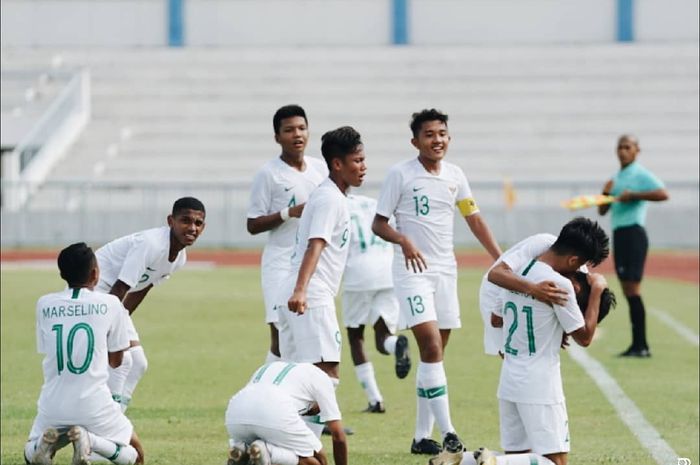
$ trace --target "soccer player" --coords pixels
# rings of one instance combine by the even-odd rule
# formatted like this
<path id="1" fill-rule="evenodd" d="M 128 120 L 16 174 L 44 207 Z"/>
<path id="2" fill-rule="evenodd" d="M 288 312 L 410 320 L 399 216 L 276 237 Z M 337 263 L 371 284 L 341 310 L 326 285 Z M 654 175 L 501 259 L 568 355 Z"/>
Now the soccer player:
<path id="1" fill-rule="evenodd" d="M 230 450 L 227 465 L 324 465 L 328 463 L 321 442 L 302 420 L 302 416 L 314 416 L 330 428 L 333 439 L 333 457 L 336 465 L 346 465 L 348 461 L 348 448 L 333 384 L 327 374 L 312 364 L 306 363 L 290 363 L 278 361 L 265 364 L 255 372 L 246 386 L 230 399 L 225 416 L 225 422 L 229 437 Z"/>
<path id="2" fill-rule="evenodd" d="M 127 408 L 137 384 L 147 369 L 147 361 L 131 316 L 153 287 L 162 283 L 186 263 L 185 247 L 192 246 L 205 228 L 205 207 L 200 201 L 192 197 L 183 197 L 174 202 L 171 214 L 167 218 L 168 225 L 139 232 L 113 240 L 96 251 L 101 274 L 96 290 L 117 296 L 128 312 L 127 321 L 130 343 L 130 348 L 124 355 L 124 360 L 118 368 L 110 371 L 110 378 L 108 383 L 115 401 L 120 403 L 123 411 Z"/>
<path id="3" fill-rule="evenodd" d="M 356 375 L 367 397 L 369 405 L 365 411 L 371 413 L 385 413 L 383 398 L 377 383 L 372 362 L 368 358 L 364 349 L 364 333 L 365 325 L 373 326 L 375 344 L 378 351 L 385 355 L 393 354 L 395 358 L 395 371 L 398 378 L 403 379 L 408 375 L 411 366 L 407 337 L 403 335 L 395 336 L 398 319 L 398 303 L 394 294 L 391 272 L 393 253 L 388 243 L 374 234 L 370 229 L 376 209 L 376 200 L 362 195 L 347 195 L 351 223 L 350 246 L 343 278 L 342 313 Z"/>
<path id="4" fill-rule="evenodd" d="M 419 348 L 420 360 L 417 370 L 417 414 L 415 434 L 411 447 L 411 453 L 435 455 L 441 451 L 440 444 L 430 439 L 436 419 L 443 438 L 442 448 L 452 451 L 461 451 L 463 446 L 451 422 L 447 392 L 447 380 L 443 364 L 444 351 L 452 329 L 461 327 L 457 287 L 457 272 L 453 240 L 455 205 L 464 217 L 470 229 L 495 261 L 501 252 L 475 202 L 463 171 L 457 166 L 444 161 L 450 140 L 446 115 L 432 108 L 414 114 L 410 125 L 413 135 L 411 142 L 418 151 L 418 157 L 398 164 L 391 168 L 383 184 L 373 225 L 373 232 L 387 241 L 396 244 L 393 271 L 395 291 L 400 305 L 399 328 L 410 327 Z M 392 214 L 396 219 L 396 229 L 388 223 Z"/>
<path id="5" fill-rule="evenodd" d="M 613 249 L 616 272 L 629 307 L 629 311 L 632 328 L 632 344 L 619 356 L 646 358 L 651 356 L 646 336 L 645 308 L 641 295 L 641 284 L 648 247 L 648 238 L 644 227 L 648 201 L 666 201 L 669 197 L 663 183 L 652 173 L 636 160 L 640 152 L 639 142 L 635 136 L 623 134 L 618 140 L 617 153 L 621 168 L 615 176 L 604 185 L 603 194 L 615 196 L 615 202 L 611 205 L 599 206 L 598 210 L 601 215 L 606 214 L 608 210 L 612 210 Z"/>
<path id="6" fill-rule="evenodd" d="M 347 203 L 346 192 L 352 186 L 360 186 L 366 172 L 364 149 L 360 134 L 351 127 L 345 126 L 323 134 L 321 150 L 329 170 L 329 177 L 312 193 L 302 214 L 298 232 L 298 242 L 292 258 L 292 272 L 287 280 L 288 284 L 283 295 L 288 295 L 287 305 L 280 314 L 280 346 L 283 359 L 298 362 L 314 363 L 337 382 L 339 375 L 341 336 L 335 310 L 334 298 L 337 293 L 348 255 L 350 236 L 350 217 Z"/>
<path id="7" fill-rule="evenodd" d="M 503 355 L 502 321 L 497 322 L 498 326 L 493 326 L 492 314 L 499 311 L 502 307 L 502 288 L 488 280 L 489 273 L 495 269 L 509 272 L 520 267 L 546 251 L 556 240 L 556 236 L 546 233 L 541 233 L 529 237 L 517 243 L 502 254 L 483 276 L 479 292 L 479 300 L 480 310 L 484 327 L 484 350 L 487 355 Z M 520 280 L 522 286 L 526 287 L 525 292 L 541 302 L 564 304 L 566 300 L 566 292 L 558 287 L 551 281 L 544 281 L 536 284 L 526 280 Z M 587 272 L 584 265 L 582 271 Z"/>
<path id="8" fill-rule="evenodd" d="M 489 464 L 526 465 L 536 455 L 537 463 L 565 465 L 568 459 L 569 445 L 568 419 L 560 371 L 559 353 L 563 334 L 569 334 L 580 346 L 587 347 L 592 341 L 597 325 L 615 304 L 615 299 L 602 275 L 593 273 L 587 274 L 575 270 L 586 264 L 596 266 L 608 256 L 608 237 L 597 223 L 584 218 L 577 218 L 566 224 L 552 246 L 545 253 L 512 271 L 522 279 L 531 283 L 550 281 L 567 292 L 566 303 L 549 305 L 534 299 L 531 295 L 515 290 L 503 290 L 503 309 L 496 315 L 503 318 L 505 359 L 502 368 L 498 391 L 500 418 L 501 442 L 506 454 L 516 454 L 504 459 L 487 460 L 489 454 L 484 454 L 483 462 Z"/>
<path id="9" fill-rule="evenodd" d="M 118 367 L 129 344 L 124 307 L 115 296 L 92 292 L 99 279 L 99 268 L 93 251 L 84 243 L 75 243 L 63 249 L 58 256 L 58 268 L 68 287 L 62 291 L 45 295 L 38 300 L 36 308 L 36 332 L 38 352 L 44 354 L 43 367 L 44 381 L 38 401 L 38 413 L 34 421 L 24 452 L 26 462 L 35 465 L 51 465 L 56 452 L 71 441 L 74 451 L 72 465 L 87 465 L 92 458 L 106 459 L 117 465 L 143 463 L 143 449 L 131 423 L 112 399 L 107 383 L 109 366 Z"/>
<path id="10" fill-rule="evenodd" d="M 290 258 L 293 252 L 299 219 L 310 193 L 327 177 L 328 171 L 322 160 L 304 155 L 309 135 L 307 118 L 304 109 L 297 105 L 287 105 L 278 109 L 273 117 L 275 140 L 281 147 L 281 154 L 276 158 L 266 163 L 254 177 L 247 216 L 247 228 L 249 233 L 256 234 L 269 231 L 269 236 L 263 251 L 261 262 L 261 275 L 265 312 L 265 321 L 269 325 L 271 341 L 267 361 L 280 360 L 278 327 L 277 294 L 291 270 Z"/>

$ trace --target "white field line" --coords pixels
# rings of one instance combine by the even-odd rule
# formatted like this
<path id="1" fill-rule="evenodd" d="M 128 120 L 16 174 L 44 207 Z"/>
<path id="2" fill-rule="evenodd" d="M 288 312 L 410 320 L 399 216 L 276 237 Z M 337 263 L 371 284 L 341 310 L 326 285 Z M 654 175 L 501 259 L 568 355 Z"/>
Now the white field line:
<path id="1" fill-rule="evenodd" d="M 676 464 L 679 456 L 661 436 L 659 432 L 649 423 L 636 405 L 624 392 L 617 382 L 607 371 L 600 362 L 588 355 L 584 349 L 572 343 L 567 352 L 586 372 L 598 386 L 624 423 L 637 438 L 639 442 L 651 455 L 659 465 L 667 465 Z"/>
<path id="2" fill-rule="evenodd" d="M 689 342 L 697 347 L 700 345 L 699 340 L 699 336 L 686 326 L 665 312 L 657 309 L 650 309 L 650 313 Z"/>

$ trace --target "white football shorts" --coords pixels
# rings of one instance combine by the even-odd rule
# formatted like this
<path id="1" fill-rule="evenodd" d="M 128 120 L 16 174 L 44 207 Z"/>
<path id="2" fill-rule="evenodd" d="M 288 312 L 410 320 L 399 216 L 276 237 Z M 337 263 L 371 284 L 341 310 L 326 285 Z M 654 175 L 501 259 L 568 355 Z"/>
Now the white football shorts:
<path id="1" fill-rule="evenodd" d="M 409 328 L 428 321 L 437 321 L 439 329 L 453 329 L 461 327 L 461 321 L 459 303 L 457 291 L 457 273 L 424 271 L 423 273 L 394 273 L 394 290 L 399 303 L 400 310 L 398 328 L 402 329 Z"/>
<path id="2" fill-rule="evenodd" d="M 499 406 L 501 445 L 504 451 L 515 451 L 530 450 L 534 453 L 543 455 L 570 451 L 570 442 L 567 410 L 564 402 L 556 404 L 538 404 L 516 403 L 499 399 Z"/>
<path id="3" fill-rule="evenodd" d="M 332 304 L 307 308 L 302 316 L 291 312 L 286 304 L 277 308 L 280 315 L 278 323 L 281 358 L 286 361 L 315 363 L 322 362 L 340 362 L 342 339 L 334 305 Z"/>
<path id="4" fill-rule="evenodd" d="M 261 439 L 279 447 L 290 450 L 300 457 L 311 457 L 316 452 L 322 449 L 322 443 L 309 428 L 290 402 L 268 389 L 245 388 L 229 401 L 225 416 L 225 422 L 230 440 L 242 441 L 248 444 L 257 439 Z"/>
<path id="5" fill-rule="evenodd" d="M 384 321 L 392 334 L 395 333 L 397 328 L 399 313 L 399 306 L 393 289 L 390 288 L 386 289 L 367 291 L 344 291 L 342 297 L 342 307 L 343 323 L 346 328 L 357 328 L 363 325 L 373 326 L 381 317 Z"/>
<path id="6" fill-rule="evenodd" d="M 133 425 L 121 410 L 119 404 L 111 400 L 96 412 L 90 412 L 78 413 L 74 418 L 66 419 L 54 418 L 50 415 L 39 413 L 36 417 L 30 432 L 29 441 L 40 438 L 44 431 L 50 427 L 54 427 L 61 433 L 66 432 L 72 425 L 79 425 L 84 427 L 88 431 L 100 437 L 104 438 L 121 445 L 126 445 L 130 444 L 133 431 Z"/>

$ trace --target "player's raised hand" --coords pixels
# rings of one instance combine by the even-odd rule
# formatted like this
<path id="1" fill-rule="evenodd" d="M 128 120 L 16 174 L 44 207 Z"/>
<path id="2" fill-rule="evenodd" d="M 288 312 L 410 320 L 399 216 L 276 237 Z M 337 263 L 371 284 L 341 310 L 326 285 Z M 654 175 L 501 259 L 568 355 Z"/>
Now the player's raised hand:
<path id="1" fill-rule="evenodd" d="M 608 287 L 607 281 L 603 275 L 598 273 L 588 273 L 587 279 L 592 289 L 597 289 L 602 291 L 604 289 Z"/>
<path id="2" fill-rule="evenodd" d="M 407 270 L 413 269 L 414 273 L 422 272 L 428 268 L 424 258 L 416 246 L 405 236 L 403 236 L 399 243 L 405 258 L 405 265 Z"/>
<path id="3" fill-rule="evenodd" d="M 288 301 L 288 306 L 289 310 L 300 315 L 304 313 L 306 309 L 307 305 L 306 298 L 306 292 L 302 290 L 295 290 L 292 295 Z"/>
<path id="4" fill-rule="evenodd" d="M 563 289 L 557 287 L 555 283 L 551 281 L 543 281 L 536 284 L 531 288 L 530 293 L 535 299 L 548 304 L 564 305 L 567 300 L 567 292 Z"/>

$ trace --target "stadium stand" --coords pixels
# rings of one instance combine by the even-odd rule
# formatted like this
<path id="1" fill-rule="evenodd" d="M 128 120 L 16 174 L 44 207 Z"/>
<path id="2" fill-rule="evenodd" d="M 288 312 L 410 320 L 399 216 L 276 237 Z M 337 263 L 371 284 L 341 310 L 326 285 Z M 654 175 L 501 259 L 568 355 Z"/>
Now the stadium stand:
<path id="1" fill-rule="evenodd" d="M 92 119 L 81 137 L 48 177 L 50 182 L 80 179 L 96 184 L 142 186 L 138 192 L 120 191 L 122 201 L 137 201 L 146 194 L 169 203 L 171 194 L 143 193 L 147 186 L 158 184 L 207 183 L 211 188 L 224 183 L 237 190 L 211 196 L 238 205 L 247 202 L 247 185 L 260 164 L 277 154 L 270 118 L 276 108 L 289 102 L 304 105 L 310 118 L 311 137 L 307 154 L 319 154 L 321 133 L 347 123 L 362 132 L 369 164 L 368 186 L 376 188 L 391 164 L 413 155 L 408 124 L 411 112 L 431 106 L 449 113 L 452 138 L 449 159 L 463 167 L 472 183 L 493 183 L 492 198 L 502 198 L 501 182 L 508 177 L 519 187 L 531 183 L 551 183 L 563 190 L 550 197 L 562 199 L 571 192 L 570 181 L 587 182 L 597 191 L 604 177 L 618 169 L 613 147 L 620 132 L 632 132 L 641 138 L 644 163 L 667 182 L 691 182 L 691 198 L 697 194 L 700 143 L 698 133 L 698 47 L 693 45 L 610 45 L 532 47 L 408 47 L 164 49 L 3 49 L 4 67 L 48 63 L 59 52 L 66 66 L 88 66 L 92 80 Z M 55 187 L 38 191 L 27 207 L 31 209 L 49 208 L 58 198 Z M 543 194 L 519 191 L 519 202 L 537 203 Z M 99 196 L 92 196 L 94 205 L 105 205 Z M 76 202 L 62 200 L 68 210 Z"/>

